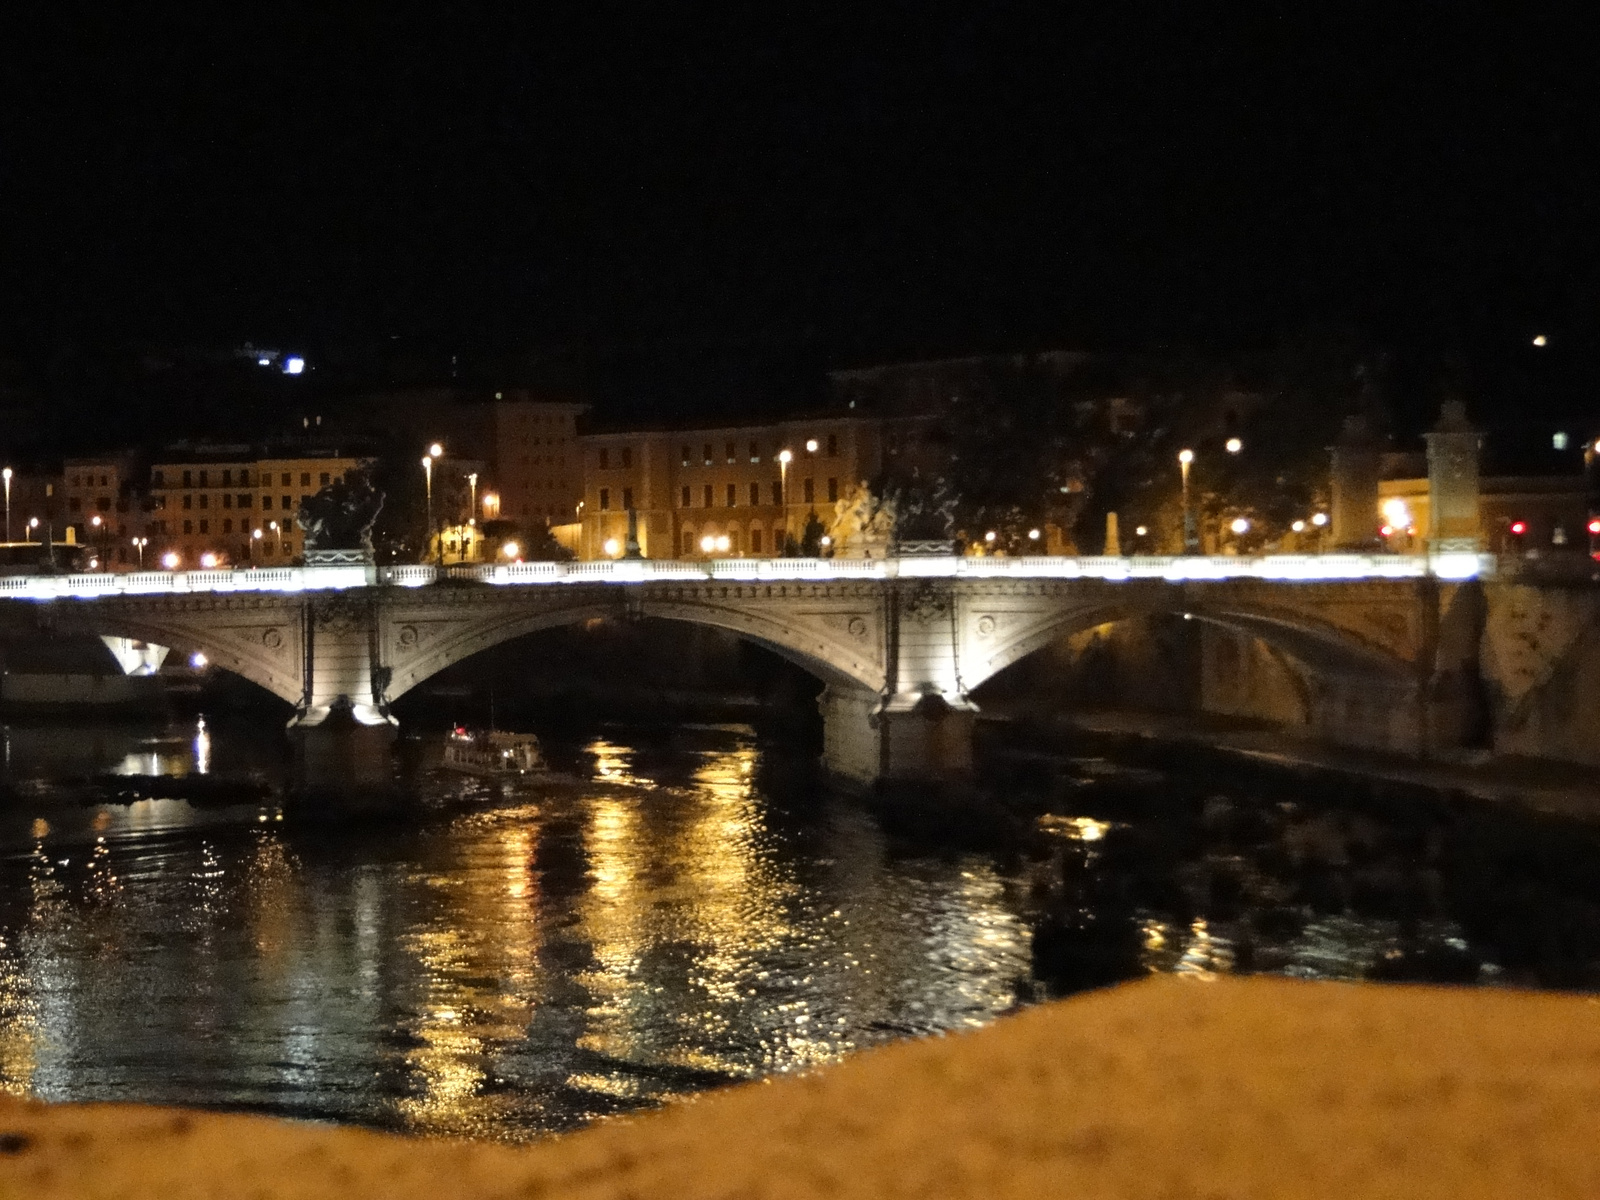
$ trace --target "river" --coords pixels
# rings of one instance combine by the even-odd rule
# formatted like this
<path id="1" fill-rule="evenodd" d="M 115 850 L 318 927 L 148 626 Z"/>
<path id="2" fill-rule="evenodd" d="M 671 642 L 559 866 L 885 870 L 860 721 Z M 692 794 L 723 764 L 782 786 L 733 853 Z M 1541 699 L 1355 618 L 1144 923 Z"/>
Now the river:
<path id="1" fill-rule="evenodd" d="M 885 814 L 826 792 L 798 749 L 739 726 L 599 727 L 545 743 L 553 761 L 582 781 L 557 790 L 504 788 L 435 771 L 424 774 L 420 806 L 402 819 L 347 827 L 299 823 L 259 789 L 285 769 L 277 730 L 190 721 L 162 726 L 8 725 L 0 850 L 0 1088 L 50 1100 L 151 1102 L 271 1113 L 422 1133 L 519 1141 L 719 1084 L 826 1063 L 876 1042 L 983 1025 L 1020 1004 L 1143 973 L 1267 971 L 1317 978 L 1424 978 L 1497 985 L 1593 987 L 1600 983 L 1600 843 L 1589 830 L 1437 800 L 1405 799 L 1015 745 L 993 749 L 991 796 L 934 820 L 910 809 Z M 108 775 L 245 781 L 207 802 L 117 796 Z"/>

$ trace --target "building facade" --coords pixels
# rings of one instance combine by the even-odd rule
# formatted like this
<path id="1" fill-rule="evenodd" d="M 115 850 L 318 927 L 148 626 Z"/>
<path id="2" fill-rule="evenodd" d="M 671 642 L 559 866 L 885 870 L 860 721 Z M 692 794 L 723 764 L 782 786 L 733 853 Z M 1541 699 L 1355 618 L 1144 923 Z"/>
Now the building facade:
<path id="1" fill-rule="evenodd" d="M 868 417 L 832 416 L 765 424 L 684 430 L 592 434 L 581 437 L 583 488 L 578 551 L 582 558 L 616 558 L 627 553 L 631 510 L 640 554 L 653 558 L 769 557 L 782 553 L 787 538 L 800 542 L 812 513 L 824 527 L 830 525 L 838 504 L 880 470 L 883 457 L 882 422 Z"/>
<path id="2" fill-rule="evenodd" d="M 303 536 L 295 521 L 300 506 L 316 492 L 364 465 L 365 460 L 333 449 L 304 448 L 266 455 L 249 446 L 196 447 L 191 453 L 169 455 L 151 465 L 149 543 L 144 549 L 145 564 L 193 567 L 289 565 L 304 552 Z"/>

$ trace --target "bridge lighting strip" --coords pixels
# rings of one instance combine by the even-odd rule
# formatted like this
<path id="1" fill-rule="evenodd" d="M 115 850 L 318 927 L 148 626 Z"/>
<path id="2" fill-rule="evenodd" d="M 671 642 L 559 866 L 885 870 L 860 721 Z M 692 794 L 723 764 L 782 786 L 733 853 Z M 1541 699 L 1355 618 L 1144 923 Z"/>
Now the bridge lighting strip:
<path id="1" fill-rule="evenodd" d="M 1433 556 L 1357 555 L 1231 557 L 1029 557 L 1013 558 L 913 557 L 894 559 L 722 559 L 709 562 L 628 560 L 486 565 L 441 571 L 432 566 L 367 567 L 358 565 L 176 572 L 0 576 L 0 599 L 40 600 L 100 598 L 104 596 L 338 590 L 385 584 L 412 588 L 430 584 L 443 576 L 505 586 L 722 580 L 739 582 L 884 580 L 893 578 L 1166 580 L 1171 582 L 1252 579 L 1292 582 L 1347 581 L 1432 577 L 1456 582 L 1495 574 L 1496 560 L 1491 554 L 1447 553 Z"/>

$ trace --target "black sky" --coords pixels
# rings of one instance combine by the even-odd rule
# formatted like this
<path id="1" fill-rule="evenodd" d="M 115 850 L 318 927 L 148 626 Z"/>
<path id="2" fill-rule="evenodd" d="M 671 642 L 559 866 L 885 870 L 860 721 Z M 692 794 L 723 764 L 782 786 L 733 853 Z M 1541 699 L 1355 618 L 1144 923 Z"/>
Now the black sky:
<path id="1" fill-rule="evenodd" d="M 1035 5 L 444 5 L 334 14 L 345 6 L 198 6 L 182 17 L 131 6 L 7 6 L 0 15 L 0 345 L 120 340 L 357 342 L 399 335 L 470 345 L 813 342 L 852 355 L 909 348 L 1260 341 L 1315 323 L 1352 324 L 1383 340 L 1471 356 L 1515 355 L 1541 330 L 1574 362 L 1594 351 L 1599 290 L 1594 41 L 1547 9 L 1467 3 L 1290 5 L 1080 5 Z"/>

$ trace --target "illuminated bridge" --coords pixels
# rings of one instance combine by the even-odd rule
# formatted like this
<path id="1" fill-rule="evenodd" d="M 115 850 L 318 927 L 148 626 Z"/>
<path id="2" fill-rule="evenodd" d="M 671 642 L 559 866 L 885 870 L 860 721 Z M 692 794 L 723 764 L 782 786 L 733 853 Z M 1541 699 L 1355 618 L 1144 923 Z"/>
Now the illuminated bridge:
<path id="1" fill-rule="evenodd" d="M 294 729 L 309 773 L 339 782 L 381 758 L 354 747 L 386 747 L 394 732 L 390 704 L 434 674 L 471 655 L 530 632 L 600 617 L 650 617 L 716 626 L 767 647 L 824 680 L 825 764 L 838 776 L 857 783 L 955 777 L 971 768 L 972 691 L 1000 671 L 1064 635 L 1132 618 L 1177 613 L 1263 641 L 1302 666 L 1316 682 L 1310 724 L 1332 740 L 1415 753 L 1450 744 L 1461 735 L 1462 688 L 1478 686 L 1481 643 L 1494 617 L 1494 559 L 1474 553 L 1430 557 L 1382 555 L 1126 558 L 729 559 L 699 562 L 633 560 L 456 567 L 321 565 L 296 568 L 0 577 L 0 605 L 15 627 L 18 620 L 197 652 L 295 705 Z M 1521 662 L 1516 670 L 1549 676 L 1549 662 Z"/>

